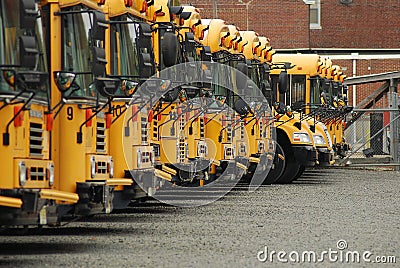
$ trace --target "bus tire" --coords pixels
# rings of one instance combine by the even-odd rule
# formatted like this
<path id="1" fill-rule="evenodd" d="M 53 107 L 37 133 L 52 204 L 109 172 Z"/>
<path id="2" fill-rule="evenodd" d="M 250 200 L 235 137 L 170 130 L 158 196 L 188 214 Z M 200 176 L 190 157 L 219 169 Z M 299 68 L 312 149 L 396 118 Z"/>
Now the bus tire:
<path id="1" fill-rule="evenodd" d="M 299 171 L 300 167 L 300 165 L 296 160 L 293 152 L 291 143 L 289 141 L 286 136 L 279 139 L 278 137 L 278 142 L 281 146 L 284 152 L 285 157 L 285 161 L 284 170 L 280 177 L 276 180 L 276 183 L 281 184 L 288 184 L 292 182 Z"/>
<path id="2" fill-rule="evenodd" d="M 283 173 L 285 166 L 285 159 L 282 159 L 277 156 L 280 154 L 285 157 L 284 151 L 283 150 L 281 146 L 277 143 L 276 144 L 276 148 L 274 158 L 274 167 L 273 169 L 271 168 L 263 183 L 263 185 L 267 185 L 275 183 Z"/>

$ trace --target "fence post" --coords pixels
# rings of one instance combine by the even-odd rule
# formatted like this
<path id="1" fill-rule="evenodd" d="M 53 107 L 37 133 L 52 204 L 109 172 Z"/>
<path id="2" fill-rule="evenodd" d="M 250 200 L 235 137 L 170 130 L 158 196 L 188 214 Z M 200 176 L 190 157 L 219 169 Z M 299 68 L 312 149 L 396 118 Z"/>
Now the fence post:
<path id="1" fill-rule="evenodd" d="M 394 163 L 399 163 L 399 125 L 398 120 L 392 120 L 394 119 L 399 115 L 399 111 L 395 111 L 391 110 L 390 113 L 390 122 L 391 120 L 390 129 L 390 153 Z M 389 94 L 389 109 L 397 109 L 399 104 L 399 99 L 397 91 L 397 86 L 395 83 L 394 79 L 390 79 Z M 396 165 L 394 170 L 400 170 L 400 167 Z"/>

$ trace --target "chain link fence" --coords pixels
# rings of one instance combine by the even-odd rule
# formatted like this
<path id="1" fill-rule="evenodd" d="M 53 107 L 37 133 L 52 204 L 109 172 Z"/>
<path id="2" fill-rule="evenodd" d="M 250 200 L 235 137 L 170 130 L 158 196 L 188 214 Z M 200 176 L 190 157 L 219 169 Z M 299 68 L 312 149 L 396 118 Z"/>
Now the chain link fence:
<path id="1" fill-rule="evenodd" d="M 356 113 L 362 113 L 362 115 L 345 130 L 344 136 L 346 140 L 351 146 L 351 150 L 348 154 L 348 156 L 340 161 L 341 164 L 375 165 L 388 166 L 399 166 L 399 147 L 400 119 L 398 110 L 380 109 L 369 109 L 367 110 L 355 110 Z"/>

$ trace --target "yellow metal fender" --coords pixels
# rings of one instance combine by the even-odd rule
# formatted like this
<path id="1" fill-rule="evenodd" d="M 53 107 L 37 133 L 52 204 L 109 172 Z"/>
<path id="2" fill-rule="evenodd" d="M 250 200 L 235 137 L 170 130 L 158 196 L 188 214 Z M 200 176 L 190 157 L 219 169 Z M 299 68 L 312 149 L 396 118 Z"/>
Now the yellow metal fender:
<path id="1" fill-rule="evenodd" d="M 41 189 L 40 192 L 40 198 L 67 202 L 72 203 L 77 203 L 79 199 L 79 198 L 78 194 L 61 191 L 49 189 Z"/>
<path id="2" fill-rule="evenodd" d="M 0 196 L 0 206 L 16 208 L 21 208 L 23 203 L 21 199 L 17 198 L 2 196 Z"/>

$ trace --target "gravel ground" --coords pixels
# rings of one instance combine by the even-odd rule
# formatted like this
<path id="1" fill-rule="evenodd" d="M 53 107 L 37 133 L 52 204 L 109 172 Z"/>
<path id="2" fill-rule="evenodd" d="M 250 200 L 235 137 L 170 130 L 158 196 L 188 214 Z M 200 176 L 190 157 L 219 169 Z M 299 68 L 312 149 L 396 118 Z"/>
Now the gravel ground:
<path id="1" fill-rule="evenodd" d="M 86 221 L 72 223 L 60 228 L 46 228 L 32 231 L 23 236 L 13 231 L 6 231 L 0 238 L 0 266 L 37 267 L 92 267 L 96 266 L 109 267 L 260 267 L 288 265 L 278 261 L 275 254 L 272 264 L 270 258 L 265 262 L 260 262 L 256 257 L 264 258 L 265 254 L 257 254 L 267 247 L 269 255 L 273 251 L 285 251 L 287 255 L 281 257 L 293 264 L 298 252 L 301 263 L 303 251 L 315 251 L 320 260 L 322 252 L 332 250 L 340 252 L 356 251 L 363 255 L 364 250 L 372 253 L 365 256 L 374 261 L 376 256 L 396 256 L 398 266 L 400 262 L 400 199 L 399 195 L 400 183 L 400 172 L 385 171 L 331 169 L 329 170 L 310 170 L 293 185 L 276 185 L 263 187 L 250 194 L 242 185 L 223 198 L 209 205 L 195 208 L 179 208 L 163 205 L 155 201 L 131 208 L 116 214 L 96 216 Z M 319 266 L 339 266 L 342 261 L 330 262 L 327 253 Z M 338 240 L 345 240 L 348 248 L 341 250 L 344 243 L 338 245 Z M 313 266 L 318 264 L 307 262 L 307 257 L 302 265 Z M 359 266 L 366 266 L 362 258 Z M 395 264 L 386 264 L 389 268 Z"/>

